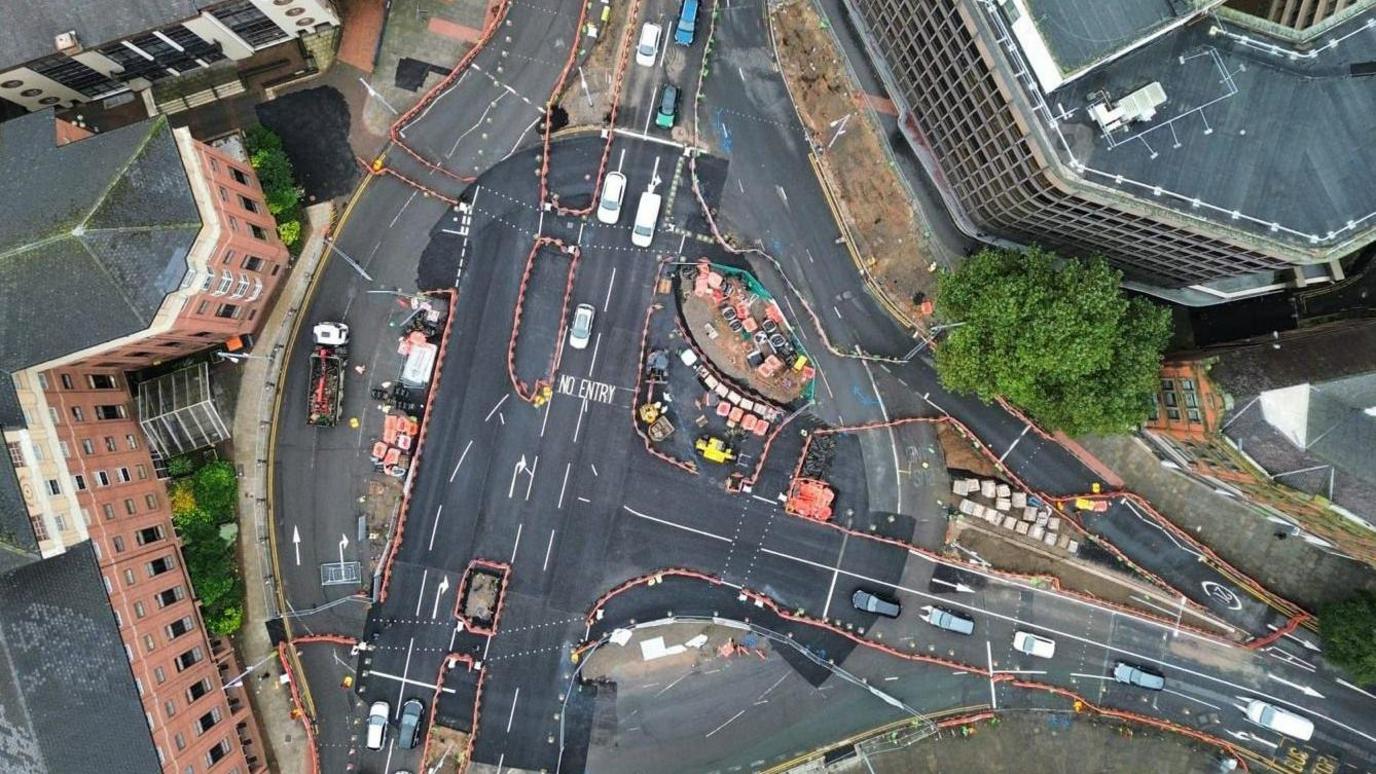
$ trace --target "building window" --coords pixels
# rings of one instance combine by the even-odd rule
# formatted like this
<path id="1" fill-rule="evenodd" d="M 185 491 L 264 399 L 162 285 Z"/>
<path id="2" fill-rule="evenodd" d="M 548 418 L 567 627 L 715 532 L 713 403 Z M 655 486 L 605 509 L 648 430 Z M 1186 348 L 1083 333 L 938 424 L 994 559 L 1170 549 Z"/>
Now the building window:
<path id="1" fill-rule="evenodd" d="M 267 234 L 265 230 L 258 225 L 250 223 L 249 226 L 253 237 L 260 240 L 265 241 L 267 240 Z"/>
<path id="2" fill-rule="evenodd" d="M 65 513 L 59 513 L 54 516 L 54 522 L 56 529 L 60 532 L 65 532 L 67 529 L 67 517 Z"/>
<path id="3" fill-rule="evenodd" d="M 48 411 L 51 422 L 55 425 L 59 425 L 61 422 L 60 415 L 55 407 L 49 406 Z M 28 418 L 26 412 L 26 424 L 28 424 Z"/>
<path id="4" fill-rule="evenodd" d="M 262 258 L 254 256 L 246 256 L 241 267 L 249 271 L 260 271 L 264 264 L 264 260 Z"/>
<path id="5" fill-rule="evenodd" d="M 120 404 L 108 404 L 96 406 L 95 409 L 96 417 L 101 420 L 106 420 L 123 419 L 126 415 L 126 411 L 124 406 Z"/>
<path id="6" fill-rule="evenodd" d="M 205 758 L 207 766 L 213 766 L 226 757 L 232 752 L 232 746 L 227 738 L 221 740 L 217 745 L 211 748 L 206 754 Z"/>
<path id="7" fill-rule="evenodd" d="M 135 466 L 136 475 L 139 481 L 146 480 L 148 477 L 146 465 L 139 463 Z"/>
<path id="8" fill-rule="evenodd" d="M 164 590 L 155 595 L 155 600 L 159 608 L 163 608 L 183 599 L 185 595 L 184 587 L 177 585 Z"/>
<path id="9" fill-rule="evenodd" d="M 84 412 L 81 406 L 73 406 L 71 409 L 71 413 L 76 422 L 84 421 Z"/>
<path id="10" fill-rule="evenodd" d="M 1187 417 L 1190 422 L 1197 423 L 1203 422 L 1202 421 L 1201 413 L 1195 408 L 1189 408 L 1187 411 Z"/>
<path id="11" fill-rule="evenodd" d="M 131 474 L 127 467 L 122 467 L 118 469 L 118 480 L 123 483 L 127 483 L 133 480 Z"/>
<path id="12" fill-rule="evenodd" d="M 236 319 L 239 315 L 239 307 L 232 304 L 221 304 L 217 310 L 215 316 L 219 318 L 230 319 Z"/>
<path id="13" fill-rule="evenodd" d="M 125 569 L 123 574 L 126 586 L 130 586 L 134 585 L 135 581 L 135 576 L 132 569 Z"/>
<path id="14" fill-rule="evenodd" d="M 115 516 L 115 511 L 113 505 L 109 503 L 104 503 L 101 507 L 105 520 L 112 520 Z"/>
<path id="15" fill-rule="evenodd" d="M 1168 418 L 1172 420 L 1180 420 L 1180 415 L 1178 409 L 1172 408 L 1167 408 L 1167 414 Z"/>
<path id="16" fill-rule="evenodd" d="M 159 558 L 147 563 L 145 566 L 148 577 L 152 578 L 172 570 L 175 566 L 172 557 L 168 555 Z"/>
<path id="17" fill-rule="evenodd" d="M 155 679 L 158 684 L 162 684 L 166 682 L 166 674 L 164 668 L 160 666 L 154 668 Z"/>
<path id="18" fill-rule="evenodd" d="M 45 372 L 38 372 L 37 378 L 40 388 L 45 391 L 49 389 L 49 382 Z"/>
<path id="19" fill-rule="evenodd" d="M 97 486 L 110 486 L 110 479 L 107 472 L 102 470 L 96 472 L 96 482 Z"/>
<path id="20" fill-rule="evenodd" d="M 139 530 L 136 534 L 136 542 L 140 545 L 145 545 L 162 540 L 165 536 L 164 528 L 159 524 Z"/>
<path id="21" fill-rule="evenodd" d="M 102 390 L 109 389 L 115 389 L 117 385 L 113 376 L 104 374 L 92 374 L 88 376 L 88 381 L 92 389 L 98 389 Z"/>
<path id="22" fill-rule="evenodd" d="M 87 485 L 84 476 L 80 474 L 75 474 L 73 478 L 74 478 L 75 487 L 77 491 L 83 491 L 87 489 Z"/>
<path id="23" fill-rule="evenodd" d="M 141 619 L 146 616 L 146 607 L 142 601 L 136 601 L 133 606 L 136 618 Z"/>
<path id="24" fill-rule="evenodd" d="M 61 494 L 61 490 L 59 481 L 55 479 L 47 479 L 47 485 L 50 495 L 56 496 Z"/>
<path id="25" fill-rule="evenodd" d="M 155 493 L 149 493 L 145 495 L 145 503 L 147 510 L 152 511 L 158 509 L 158 499 Z"/>
<path id="26" fill-rule="evenodd" d="M 157 645 L 155 638 L 150 634 L 145 634 L 143 639 L 146 652 L 151 652 L 156 649 Z"/>
<path id="27" fill-rule="evenodd" d="M 198 700 L 209 693 L 211 689 L 211 684 L 209 678 L 204 678 L 189 687 L 186 692 L 188 706 L 194 703 Z"/>
<path id="28" fill-rule="evenodd" d="M 34 515 L 30 515 L 30 521 L 37 541 L 41 542 L 50 539 L 45 525 L 40 516 Z"/>
<path id="29" fill-rule="evenodd" d="M 118 450 L 116 439 L 111 436 L 106 436 L 104 439 L 104 444 L 107 452 L 114 452 Z"/>
<path id="30" fill-rule="evenodd" d="M 84 455 L 91 455 L 95 453 L 95 448 L 92 439 L 82 439 L 81 444 Z"/>
<path id="31" fill-rule="evenodd" d="M 169 640 L 173 640 L 190 632 L 193 628 L 194 622 L 191 617 L 187 616 L 170 624 L 165 627 L 166 633 Z"/>
<path id="32" fill-rule="evenodd" d="M 174 735 L 174 742 L 178 751 L 184 750 L 186 745 L 186 740 L 184 734 L 179 732 Z"/>
<path id="33" fill-rule="evenodd" d="M 133 434 L 126 434 L 126 440 L 127 446 L 129 450 L 136 450 L 138 447 L 136 436 Z"/>
<path id="34" fill-rule="evenodd" d="M 249 0 L 236 0 L 211 11 L 215 17 L 248 43 L 255 48 L 260 48 L 288 38 L 288 34 L 260 10 Z"/>
<path id="35" fill-rule="evenodd" d="M 59 440 L 59 445 L 64 459 L 70 459 L 71 456 L 70 447 L 67 441 L 63 440 Z"/>
<path id="36" fill-rule="evenodd" d="M 211 710 L 200 717 L 197 722 L 197 731 L 198 735 L 204 734 L 216 725 L 221 720 L 221 715 L 219 707 L 213 707 Z"/>
<path id="37" fill-rule="evenodd" d="M 179 672 L 184 671 L 202 660 L 204 657 L 202 650 L 198 645 L 179 655 L 175 660 L 175 664 Z"/>
<path id="38" fill-rule="evenodd" d="M 1173 380 L 1169 379 L 1161 379 L 1161 391 L 1170 391 L 1174 390 L 1174 384 Z"/>
<path id="39" fill-rule="evenodd" d="M 25 467 L 25 464 L 21 445 L 17 442 L 7 442 L 7 448 L 12 466 L 16 468 L 20 468 Z"/>
<path id="40" fill-rule="evenodd" d="M 230 167 L 230 173 L 235 181 L 242 185 L 249 185 L 249 179 L 244 172 L 235 167 Z"/>
<path id="41" fill-rule="evenodd" d="M 113 550 L 116 554 L 125 552 L 125 545 L 122 536 L 114 536 L 111 541 Z"/>
<path id="42" fill-rule="evenodd" d="M 62 373 L 59 378 L 63 389 L 69 390 L 73 389 L 73 381 L 71 378 L 70 374 Z"/>
<path id="43" fill-rule="evenodd" d="M 166 717 L 170 719 L 174 717 L 176 713 L 176 707 L 175 702 L 171 700 L 167 700 L 164 704 L 164 709 Z"/>
<path id="44" fill-rule="evenodd" d="M 125 498 L 124 503 L 127 514 L 132 516 L 137 514 L 136 502 L 131 498 Z"/>
<path id="45" fill-rule="evenodd" d="M 254 200 L 239 194 L 239 200 L 242 208 L 250 212 L 256 213 L 260 213 L 260 207 Z"/>

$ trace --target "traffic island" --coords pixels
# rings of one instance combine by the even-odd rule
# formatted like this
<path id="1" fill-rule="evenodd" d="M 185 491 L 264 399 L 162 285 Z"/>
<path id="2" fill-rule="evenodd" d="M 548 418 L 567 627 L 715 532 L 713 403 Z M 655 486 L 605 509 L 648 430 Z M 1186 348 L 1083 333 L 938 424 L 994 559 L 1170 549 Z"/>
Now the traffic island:
<path id="1" fill-rule="evenodd" d="M 510 567 L 504 563 L 475 558 L 469 565 L 462 579 L 456 599 L 455 617 L 467 632 L 490 636 L 496 634 L 506 590 Z"/>
<path id="2" fill-rule="evenodd" d="M 576 246 L 566 246 L 559 240 L 540 236 L 528 255 L 515 308 L 508 348 L 508 369 L 513 386 L 522 400 L 533 401 L 549 389 L 558 367 L 567 326 L 569 305 L 580 254 Z"/>

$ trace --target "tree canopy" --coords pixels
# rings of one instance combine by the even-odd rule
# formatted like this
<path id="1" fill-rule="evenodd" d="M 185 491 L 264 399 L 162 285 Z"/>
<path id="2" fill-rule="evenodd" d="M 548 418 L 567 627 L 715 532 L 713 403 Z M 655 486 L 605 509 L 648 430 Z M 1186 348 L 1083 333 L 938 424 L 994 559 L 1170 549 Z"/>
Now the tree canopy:
<path id="1" fill-rule="evenodd" d="M 1324 606 L 1319 612 L 1320 632 L 1326 657 L 1332 662 L 1348 670 L 1357 682 L 1365 684 L 1376 682 L 1376 594 L 1362 590 L 1353 598 Z"/>
<path id="2" fill-rule="evenodd" d="M 212 634 L 221 636 L 234 633 L 242 624 L 244 590 L 238 568 L 234 544 L 224 537 L 223 528 L 236 522 L 238 483 L 233 465 L 226 461 L 215 461 L 196 468 L 194 462 L 185 457 L 188 464 L 177 467 L 191 471 L 186 477 L 176 480 L 170 487 L 174 526 L 183 543 L 183 555 L 193 588 L 202 605 L 202 614 L 207 628 Z"/>
<path id="3" fill-rule="evenodd" d="M 940 277 L 935 303 L 937 315 L 954 326 L 936 352 L 936 366 L 943 384 L 952 391 L 976 395 L 986 402 L 1002 397 L 1026 411 L 1043 426 L 1071 434 L 1123 432 L 1138 424 L 1146 415 L 1157 382 L 1162 352 L 1171 330 L 1169 311 L 1140 298 L 1128 298 L 1120 291 L 1121 274 L 1099 259 L 1080 261 L 1059 259 L 1055 254 L 1035 248 L 1023 252 L 989 248 L 966 259 L 956 270 Z"/>

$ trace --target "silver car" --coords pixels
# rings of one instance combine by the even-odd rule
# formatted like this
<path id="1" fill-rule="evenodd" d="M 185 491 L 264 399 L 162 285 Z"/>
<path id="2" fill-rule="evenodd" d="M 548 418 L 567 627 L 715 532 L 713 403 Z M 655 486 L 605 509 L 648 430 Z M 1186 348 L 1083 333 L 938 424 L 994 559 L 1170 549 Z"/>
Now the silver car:
<path id="1" fill-rule="evenodd" d="M 1112 675 L 1116 681 L 1120 683 L 1131 685 L 1150 690 L 1162 690 L 1164 686 L 1164 678 L 1159 674 L 1128 662 L 1117 661 Z"/>
<path id="2" fill-rule="evenodd" d="M 595 314 L 595 308 L 588 304 L 580 304 L 575 310 L 569 330 L 568 343 L 573 349 L 581 350 L 586 348 L 590 340 Z"/>

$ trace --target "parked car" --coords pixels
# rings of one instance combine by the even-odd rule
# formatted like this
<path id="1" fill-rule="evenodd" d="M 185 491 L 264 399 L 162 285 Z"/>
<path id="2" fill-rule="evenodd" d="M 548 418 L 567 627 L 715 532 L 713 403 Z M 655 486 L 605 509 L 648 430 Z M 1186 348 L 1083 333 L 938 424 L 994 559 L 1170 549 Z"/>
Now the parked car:
<path id="1" fill-rule="evenodd" d="M 415 747 L 420 735 L 425 710 L 424 705 L 419 698 L 413 698 L 406 701 L 402 706 L 398 727 L 398 742 L 402 748 L 410 749 Z"/>
<path id="2" fill-rule="evenodd" d="M 1259 700 L 1250 700 L 1244 712 L 1250 721 L 1264 728 L 1278 732 L 1301 741 L 1308 741 L 1312 736 L 1314 728 L 1312 721 L 1288 711 Z"/>
<path id="3" fill-rule="evenodd" d="M 647 191 L 641 194 L 638 204 L 631 237 L 632 244 L 639 247 L 651 247 L 663 198 L 658 194 Z"/>
<path id="4" fill-rule="evenodd" d="M 381 750 L 386 744 L 390 713 L 390 705 L 385 701 L 377 701 L 371 705 L 368 718 L 366 732 L 366 747 L 371 750 Z"/>
<path id="5" fill-rule="evenodd" d="M 1117 661 L 1113 671 L 1113 678 L 1118 682 L 1150 690 L 1162 690 L 1164 686 L 1164 680 L 1163 676 L 1149 669 L 1122 661 Z"/>
<path id="6" fill-rule="evenodd" d="M 675 125 L 677 118 L 677 112 L 680 95 L 680 91 L 678 87 L 672 84 L 666 84 L 662 91 L 655 123 L 660 128 L 670 129 Z"/>
<path id="7" fill-rule="evenodd" d="M 675 31 L 675 42 L 680 45 L 691 46 L 694 41 L 698 6 L 698 0 L 682 0 L 680 11 Z"/>
<path id="8" fill-rule="evenodd" d="M 600 222 L 611 225 L 615 224 L 619 219 L 627 183 L 626 176 L 619 172 L 613 171 L 607 173 L 602 186 L 597 212 L 597 218 Z"/>
<path id="9" fill-rule="evenodd" d="M 964 635 L 970 635 L 973 631 L 974 624 L 973 620 L 960 614 L 937 606 L 924 606 L 921 618 L 928 623 L 942 629 Z"/>
<path id="10" fill-rule="evenodd" d="M 1013 647 L 1017 651 L 1040 658 L 1053 658 L 1055 651 L 1055 642 L 1050 639 L 1024 631 L 1017 631 L 1013 639 Z"/>
<path id="11" fill-rule="evenodd" d="M 588 304 L 581 304 L 576 307 L 570 327 L 568 342 L 572 348 L 580 350 L 586 348 L 590 340 L 595 314 L 595 308 Z"/>
<path id="12" fill-rule="evenodd" d="M 659 49 L 660 37 L 663 29 L 657 24 L 648 22 L 643 25 L 636 51 L 636 63 L 643 66 L 654 66 Z"/>
<path id="13" fill-rule="evenodd" d="M 857 589 L 852 596 L 852 604 L 856 609 L 890 618 L 897 618 L 901 611 L 901 606 L 895 601 L 882 597 L 875 593 L 862 589 Z"/>

